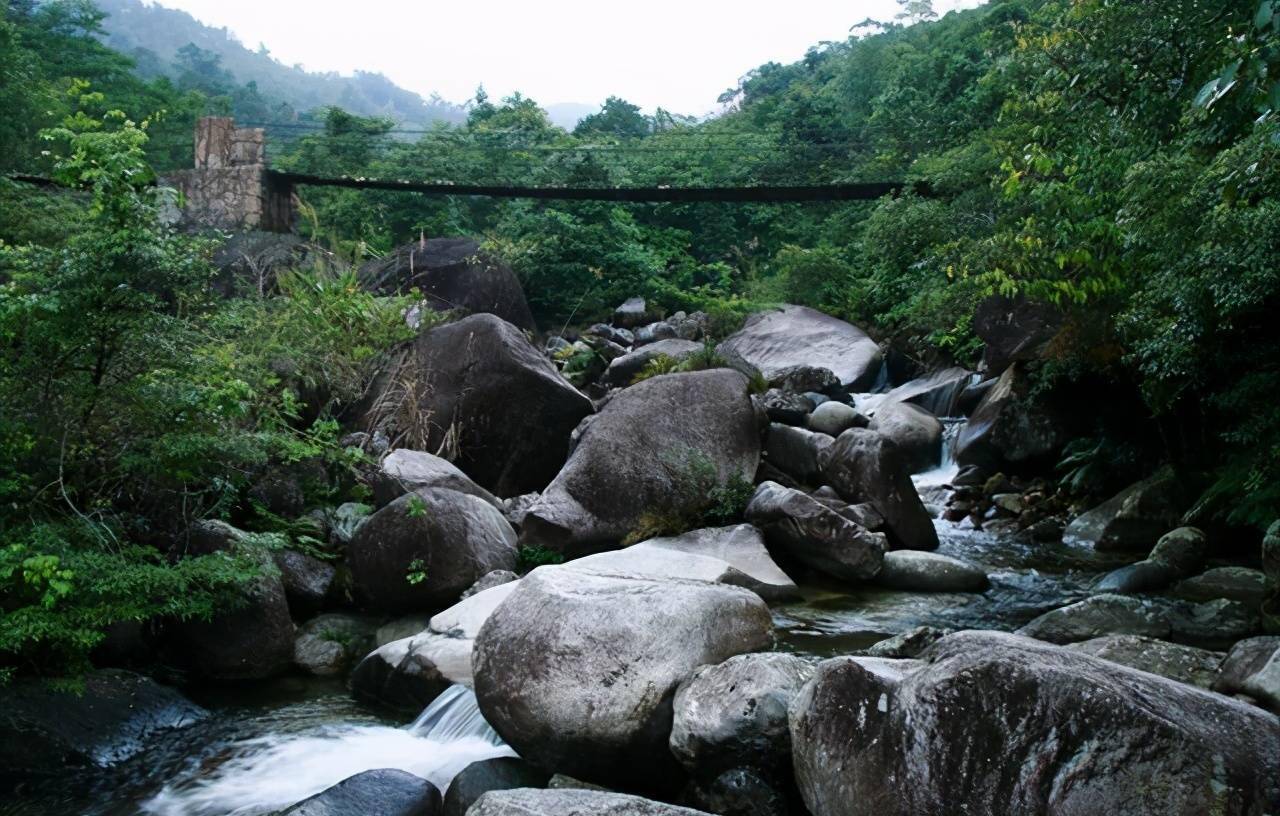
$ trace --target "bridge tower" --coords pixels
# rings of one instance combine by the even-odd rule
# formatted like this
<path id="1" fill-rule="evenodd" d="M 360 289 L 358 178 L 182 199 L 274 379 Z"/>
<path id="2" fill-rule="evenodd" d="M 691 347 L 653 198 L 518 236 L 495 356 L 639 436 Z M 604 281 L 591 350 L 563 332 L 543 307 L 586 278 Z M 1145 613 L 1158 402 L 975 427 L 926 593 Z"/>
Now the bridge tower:
<path id="1" fill-rule="evenodd" d="M 296 205 L 292 185 L 276 179 L 267 166 L 265 132 L 262 128 L 237 128 L 232 117 L 204 117 L 197 122 L 195 133 L 195 165 L 193 169 L 178 172 L 166 178 L 165 183 L 177 189 L 181 195 L 181 211 L 177 220 L 187 228 L 213 228 L 232 231 L 258 230 L 276 232 L 292 232 L 296 214 Z"/>

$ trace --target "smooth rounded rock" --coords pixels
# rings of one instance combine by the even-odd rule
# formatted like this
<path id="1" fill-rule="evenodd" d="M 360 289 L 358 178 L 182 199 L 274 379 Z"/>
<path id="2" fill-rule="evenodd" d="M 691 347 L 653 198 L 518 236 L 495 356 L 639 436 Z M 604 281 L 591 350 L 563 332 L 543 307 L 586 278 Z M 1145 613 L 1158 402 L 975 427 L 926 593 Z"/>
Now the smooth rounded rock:
<path id="1" fill-rule="evenodd" d="M 939 466 L 941 460 L 943 427 L 939 420 L 922 407 L 914 404 L 884 400 L 876 410 L 868 427 L 893 441 L 911 473 L 923 472 Z"/>
<path id="2" fill-rule="evenodd" d="M 453 779 L 444 795 L 442 816 L 465 816 L 469 808 L 484 794 L 493 791 L 526 788 L 545 788 L 551 775 L 522 759 L 514 757 L 498 757 L 471 763 Z"/>
<path id="3" fill-rule="evenodd" d="M 718 350 L 723 357 L 741 359 L 770 379 L 787 369 L 797 366 L 825 368 L 833 372 L 843 387 L 851 391 L 869 390 L 880 375 L 883 362 L 881 349 L 865 332 L 850 324 L 808 307 L 788 305 L 750 315 L 740 330 L 721 343 Z"/>
<path id="4" fill-rule="evenodd" d="M 669 742 L 672 753 L 693 774 L 709 779 L 736 767 L 751 767 L 775 774 L 790 765 L 790 741 L 787 712 L 791 701 L 813 672 L 813 663 L 792 655 L 775 653 L 738 655 L 717 665 L 702 667 L 678 687 L 674 701 L 674 720 Z"/>
<path id="5" fill-rule="evenodd" d="M 379 769 L 359 773 L 285 810 L 280 816 L 366 816 L 374 813 L 380 816 L 437 816 L 441 811 L 441 792 L 429 781 L 398 769 Z"/>
<path id="6" fill-rule="evenodd" d="M 930 552 L 899 550 L 885 553 L 880 571 L 875 579 L 877 584 L 893 589 L 922 592 L 982 592 L 990 585 L 986 572 L 976 565 L 951 557 Z"/>
<path id="7" fill-rule="evenodd" d="M 817 406 L 809 416 L 807 425 L 810 431 L 836 437 L 845 431 L 859 425 L 859 414 L 853 407 L 840 402 L 828 401 Z"/>
<path id="8" fill-rule="evenodd" d="M 407 493 L 430 487 L 446 488 L 478 497 L 496 506 L 499 502 L 491 493 L 478 485 L 451 462 L 429 453 L 404 449 L 398 449 L 386 454 L 370 480 L 377 506 L 381 507 Z"/>
<path id="9" fill-rule="evenodd" d="M 525 576 L 485 622 L 474 645 L 475 689 L 484 717 L 515 751 L 540 766 L 601 784 L 658 788 L 675 782 L 675 763 L 667 744 L 672 724 L 672 700 L 677 686 L 700 666 L 769 646 L 773 637 L 770 614 L 762 599 L 747 590 L 709 583 L 602 576 L 563 567 L 542 567 Z"/>
<path id="10" fill-rule="evenodd" d="M 517 564 L 516 534 L 498 508 L 475 496 L 441 488 L 427 488 L 402 496 L 375 513 L 356 533 L 348 548 L 348 560 L 358 601 L 368 609 L 396 613 L 438 608 L 456 600 L 475 581 L 493 570 L 514 570 Z"/>

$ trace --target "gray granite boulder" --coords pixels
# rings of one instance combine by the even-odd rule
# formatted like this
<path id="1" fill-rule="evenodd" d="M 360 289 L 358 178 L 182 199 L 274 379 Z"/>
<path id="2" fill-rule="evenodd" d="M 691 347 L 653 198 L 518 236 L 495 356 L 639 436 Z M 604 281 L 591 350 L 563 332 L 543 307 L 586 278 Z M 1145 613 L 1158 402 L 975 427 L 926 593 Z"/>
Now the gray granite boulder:
<path id="1" fill-rule="evenodd" d="M 769 380 L 783 371 L 796 366 L 822 367 L 832 371 L 844 387 L 851 391 L 869 390 L 880 375 L 883 359 L 879 345 L 857 327 L 808 307 L 789 305 L 751 315 L 739 331 L 722 342 L 718 349 L 723 357 L 740 359 L 758 370 Z"/>
<path id="2" fill-rule="evenodd" d="M 937 548 L 939 540 L 931 518 L 911 480 L 908 468 L 895 444 L 876 432 L 866 429 L 851 429 L 843 433 L 826 453 L 822 471 L 827 481 L 849 504 L 870 503 L 885 519 L 885 531 L 894 549 L 932 550 Z"/>
<path id="3" fill-rule="evenodd" d="M 880 571 L 874 581 L 879 585 L 894 589 L 921 592 L 980 592 L 986 590 L 989 584 L 986 571 L 971 563 L 952 557 L 930 552 L 907 550 L 899 550 L 885 553 Z"/>
<path id="4" fill-rule="evenodd" d="M 806 805 L 814 816 L 872 813 L 884 816 L 948 813 L 1125 814 L 1129 816 L 1198 816 L 1206 813 L 1263 814 L 1280 802 L 1280 729 L 1271 715 L 1222 696 L 1077 652 L 1001 633 L 961 632 L 942 639 L 924 653 L 922 663 L 865 658 L 837 658 L 822 663 L 791 705 L 790 722 L 796 777 Z"/>
<path id="5" fill-rule="evenodd" d="M 405 449 L 397 449 L 384 456 L 369 481 L 378 507 L 384 506 L 403 495 L 420 489 L 434 487 L 445 488 L 476 496 L 496 506 L 499 501 L 491 493 L 478 485 L 451 462 L 433 454 Z"/>
<path id="6" fill-rule="evenodd" d="M 727 770 L 742 767 L 754 768 L 772 775 L 789 769 L 791 758 L 787 713 L 790 702 L 813 673 L 813 663 L 796 656 L 778 653 L 755 653 L 735 656 L 717 665 L 701 667 L 678 687 L 674 701 L 674 720 L 669 742 L 672 753 L 693 775 L 712 778 Z"/>
<path id="7" fill-rule="evenodd" d="M 431 782 L 399 769 L 379 769 L 359 773 L 285 810 L 280 816 L 364 816 L 371 813 L 380 816 L 439 816 L 441 805 L 441 793 Z"/>
<path id="8" fill-rule="evenodd" d="M 490 792 L 483 795 L 467 812 L 467 816 L 710 816 L 704 812 L 629 795 L 604 791 L 579 789 L 553 789 L 541 790 L 525 788 Z"/>
<path id="9" fill-rule="evenodd" d="M 514 570 L 517 564 L 516 534 L 499 510 L 491 504 L 472 495 L 441 488 L 425 488 L 402 496 L 381 509 L 359 528 L 348 547 L 348 559 L 357 599 L 366 609 L 398 613 L 439 608 L 453 602 L 478 579 L 494 570 Z"/>
<path id="10" fill-rule="evenodd" d="M 765 482 L 758 486 L 746 510 L 746 519 L 762 530 L 770 547 L 789 556 L 814 569 L 846 581 L 865 581 L 877 576 L 888 545 L 884 535 L 870 531 L 860 524 L 803 492 L 772 482 Z"/>
<path id="11" fill-rule="evenodd" d="M 579 432 L 577 444 L 564 468 L 525 514 L 520 535 L 521 544 L 542 546 L 572 557 L 617 547 L 625 537 L 661 518 L 684 517 L 705 506 L 709 489 L 732 479 L 751 480 L 759 463 L 760 447 L 757 420 L 744 376 L 727 368 L 654 377 L 619 392 Z"/>
<path id="12" fill-rule="evenodd" d="M 700 582 L 605 576 L 559 567 L 542 567 L 525 576 L 485 622 L 474 645 L 475 690 L 483 716 L 515 751 L 539 766 L 601 784 L 654 788 L 673 783 L 675 763 L 667 745 L 672 725 L 672 702 L 677 686 L 700 666 L 770 646 L 773 637 L 769 610 L 758 596 L 740 588 Z"/>

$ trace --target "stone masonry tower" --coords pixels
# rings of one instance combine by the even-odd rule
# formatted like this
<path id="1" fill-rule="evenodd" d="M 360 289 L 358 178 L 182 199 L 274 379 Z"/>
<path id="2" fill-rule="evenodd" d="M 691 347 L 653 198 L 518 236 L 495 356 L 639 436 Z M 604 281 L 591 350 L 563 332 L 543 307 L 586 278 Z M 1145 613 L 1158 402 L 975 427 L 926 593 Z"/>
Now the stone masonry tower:
<path id="1" fill-rule="evenodd" d="M 233 231 L 256 230 L 279 232 L 291 232 L 295 215 L 294 195 L 290 184 L 279 182 L 269 171 L 266 160 L 265 131 L 259 128 L 236 128 L 232 118 L 206 116 L 198 121 L 195 133 L 195 168 L 178 172 L 165 180 L 182 194 L 181 224 L 193 228 L 213 228 Z"/>

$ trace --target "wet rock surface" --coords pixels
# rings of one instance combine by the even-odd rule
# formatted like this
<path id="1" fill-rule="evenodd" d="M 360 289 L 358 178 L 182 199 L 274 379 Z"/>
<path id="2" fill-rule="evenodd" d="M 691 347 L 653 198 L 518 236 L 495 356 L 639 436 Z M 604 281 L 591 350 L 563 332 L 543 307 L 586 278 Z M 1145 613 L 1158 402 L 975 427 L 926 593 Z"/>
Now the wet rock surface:
<path id="1" fill-rule="evenodd" d="M 166 731 L 184 728 L 206 717 L 209 713 L 174 690 L 132 672 L 112 669 L 93 672 L 85 677 L 83 692 L 57 691 L 41 680 L 25 680 L 0 687 L 0 778 L 62 774 L 70 768 L 111 767 L 143 751 L 151 739 Z"/>
<path id="2" fill-rule="evenodd" d="M 432 783 L 404 771 L 393 769 L 379 769 L 357 774 L 318 794 L 285 810 L 280 816 L 356 816 L 376 813 L 382 816 L 435 816 L 440 813 L 441 793 Z"/>

